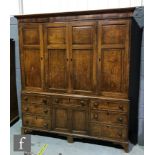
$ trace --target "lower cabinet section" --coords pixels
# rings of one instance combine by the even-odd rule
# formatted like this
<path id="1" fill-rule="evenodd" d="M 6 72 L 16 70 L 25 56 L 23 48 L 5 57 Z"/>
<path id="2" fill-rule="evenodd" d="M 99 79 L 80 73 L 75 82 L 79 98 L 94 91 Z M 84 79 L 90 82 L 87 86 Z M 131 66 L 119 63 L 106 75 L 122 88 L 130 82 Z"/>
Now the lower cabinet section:
<path id="1" fill-rule="evenodd" d="M 23 126 L 25 128 L 29 128 L 33 130 L 52 132 L 70 136 L 68 137 L 71 142 L 71 136 L 76 137 L 86 137 L 95 139 L 106 140 L 121 144 L 127 151 L 128 141 L 128 101 L 119 101 L 100 99 L 92 99 L 91 97 L 67 95 L 43 95 L 24 94 L 22 97 Z"/>

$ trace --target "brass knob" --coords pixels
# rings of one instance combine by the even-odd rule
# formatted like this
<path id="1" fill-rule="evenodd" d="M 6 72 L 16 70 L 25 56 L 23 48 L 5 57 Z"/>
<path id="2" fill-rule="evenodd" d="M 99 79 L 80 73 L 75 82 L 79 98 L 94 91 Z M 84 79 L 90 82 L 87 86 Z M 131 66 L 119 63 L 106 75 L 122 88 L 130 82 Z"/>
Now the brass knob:
<path id="1" fill-rule="evenodd" d="M 85 106 L 85 103 L 82 99 L 80 102 L 82 106 Z"/>
<path id="2" fill-rule="evenodd" d="M 94 105 L 96 107 L 98 107 L 99 103 L 98 105 L 98 102 L 95 102 Z"/>
<path id="3" fill-rule="evenodd" d="M 119 117 L 118 120 L 121 124 L 123 122 L 123 118 L 121 117 Z"/>
<path id="4" fill-rule="evenodd" d="M 47 100 L 45 99 L 43 99 L 42 102 L 46 104 L 47 104 Z"/>
<path id="5" fill-rule="evenodd" d="M 122 137 L 122 132 L 118 132 L 118 136 L 121 137 Z"/>
<path id="6" fill-rule="evenodd" d="M 24 100 L 27 101 L 28 101 L 28 97 L 24 97 Z"/>
<path id="7" fill-rule="evenodd" d="M 119 105 L 119 109 L 122 110 L 123 110 L 123 105 Z"/>
<path id="8" fill-rule="evenodd" d="M 48 128 L 48 124 L 46 122 L 44 125 L 44 128 Z"/>
<path id="9" fill-rule="evenodd" d="M 48 111 L 49 110 L 44 110 L 44 114 L 45 112 L 47 115 Z"/>
<path id="10" fill-rule="evenodd" d="M 57 99 L 55 99 L 55 103 L 59 103 L 59 100 Z"/>
<path id="11" fill-rule="evenodd" d="M 27 107 L 24 109 L 27 113 L 29 110 L 29 108 Z"/>
<path id="12" fill-rule="evenodd" d="M 98 114 L 94 114 L 94 119 L 98 119 Z"/>

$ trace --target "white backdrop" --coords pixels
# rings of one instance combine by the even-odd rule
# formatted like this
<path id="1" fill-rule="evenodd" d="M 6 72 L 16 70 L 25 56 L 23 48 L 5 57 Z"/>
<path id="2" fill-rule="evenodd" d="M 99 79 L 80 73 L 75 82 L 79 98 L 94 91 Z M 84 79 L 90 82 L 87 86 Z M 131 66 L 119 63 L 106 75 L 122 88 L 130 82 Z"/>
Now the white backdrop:
<path id="1" fill-rule="evenodd" d="M 143 0 L 18 0 L 20 1 L 18 2 L 23 1 L 23 9 L 22 9 L 22 5 L 19 5 L 21 8 L 18 9 L 20 10 L 19 14 L 27 14 L 42 13 L 61 12 L 69 11 L 88 10 L 99 9 L 118 8 L 126 7 L 139 6 L 143 5 Z"/>

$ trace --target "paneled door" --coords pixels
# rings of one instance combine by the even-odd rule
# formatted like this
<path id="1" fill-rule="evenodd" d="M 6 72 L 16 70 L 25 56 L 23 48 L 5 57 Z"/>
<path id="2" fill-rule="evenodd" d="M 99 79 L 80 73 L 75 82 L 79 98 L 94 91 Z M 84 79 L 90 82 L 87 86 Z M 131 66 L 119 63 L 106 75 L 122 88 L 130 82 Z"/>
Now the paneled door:
<path id="1" fill-rule="evenodd" d="M 71 22 L 69 26 L 69 30 L 70 36 L 69 34 L 70 50 L 70 58 L 71 66 L 70 64 L 71 74 L 71 89 L 73 93 L 90 94 L 95 91 L 96 79 L 96 51 L 95 53 L 96 45 L 96 23 L 94 22 Z"/>
<path id="2" fill-rule="evenodd" d="M 127 87 L 128 89 L 129 65 L 129 21 L 123 20 L 103 20 L 105 21 L 100 21 L 98 27 L 98 81 L 98 90 L 101 94 L 105 96 L 116 97 L 121 97 L 125 98 L 128 96 Z"/>
<path id="3" fill-rule="evenodd" d="M 67 92 L 68 82 L 68 70 L 69 60 L 68 45 L 69 47 L 68 40 L 68 30 L 67 23 L 51 23 L 45 25 L 44 33 L 45 47 L 45 54 L 46 60 L 45 64 L 46 78 L 46 86 L 48 91 L 59 92 Z"/>
<path id="4" fill-rule="evenodd" d="M 42 90 L 43 88 L 43 84 L 44 76 L 43 78 L 44 73 L 43 61 L 43 41 L 42 34 L 43 36 L 42 26 L 41 24 L 37 24 L 33 23 L 35 24 L 20 24 L 19 27 L 20 43 L 21 59 L 22 77 L 22 84 L 23 90 Z"/>

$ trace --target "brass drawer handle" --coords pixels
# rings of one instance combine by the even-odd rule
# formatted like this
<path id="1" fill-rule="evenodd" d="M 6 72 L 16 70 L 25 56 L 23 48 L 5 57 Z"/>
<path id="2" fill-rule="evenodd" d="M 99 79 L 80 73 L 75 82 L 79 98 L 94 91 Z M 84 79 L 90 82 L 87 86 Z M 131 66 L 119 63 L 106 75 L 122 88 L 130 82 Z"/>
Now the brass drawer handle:
<path id="1" fill-rule="evenodd" d="M 48 123 L 46 123 L 42 126 L 44 126 L 44 128 L 48 128 Z"/>
<path id="2" fill-rule="evenodd" d="M 118 120 L 121 124 L 123 122 L 123 118 L 121 117 L 119 117 Z"/>
<path id="3" fill-rule="evenodd" d="M 48 112 L 48 110 L 44 110 L 44 113 L 47 114 Z"/>
<path id="4" fill-rule="evenodd" d="M 96 119 L 98 119 L 98 114 L 94 114 L 94 119 L 98 120 Z"/>
<path id="5" fill-rule="evenodd" d="M 119 105 L 119 109 L 122 110 L 123 110 L 123 105 Z"/>
<path id="6" fill-rule="evenodd" d="M 24 97 L 24 100 L 27 101 L 28 101 L 28 97 Z"/>
<path id="7" fill-rule="evenodd" d="M 23 110 L 27 112 L 29 111 L 29 108 L 27 107 Z"/>
<path id="8" fill-rule="evenodd" d="M 80 102 L 82 106 L 85 106 L 86 105 L 84 101 L 82 99 Z"/>
<path id="9" fill-rule="evenodd" d="M 98 107 L 99 103 L 97 102 L 95 102 L 94 105 L 96 108 Z"/>
<path id="10" fill-rule="evenodd" d="M 47 100 L 45 99 L 43 99 L 42 102 L 46 105 L 47 104 Z"/>
<path id="11" fill-rule="evenodd" d="M 118 136 L 121 137 L 122 137 L 122 132 L 118 132 Z"/>
<path id="12" fill-rule="evenodd" d="M 59 100 L 57 99 L 55 99 L 55 103 L 59 103 Z"/>

